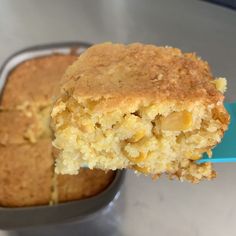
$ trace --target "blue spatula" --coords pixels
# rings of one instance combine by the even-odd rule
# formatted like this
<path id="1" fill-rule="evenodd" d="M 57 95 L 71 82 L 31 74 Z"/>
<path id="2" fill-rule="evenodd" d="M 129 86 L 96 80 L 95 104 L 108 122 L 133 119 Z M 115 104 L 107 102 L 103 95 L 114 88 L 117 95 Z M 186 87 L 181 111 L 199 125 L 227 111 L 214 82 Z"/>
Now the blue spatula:
<path id="1" fill-rule="evenodd" d="M 204 154 L 202 158 L 198 160 L 197 161 L 198 164 L 208 162 L 217 163 L 236 162 L 236 102 L 232 103 L 225 103 L 225 106 L 231 117 L 231 119 L 229 127 L 224 136 L 220 144 L 219 144 L 213 149 L 213 153 L 211 158 L 209 158 L 207 154 Z"/>

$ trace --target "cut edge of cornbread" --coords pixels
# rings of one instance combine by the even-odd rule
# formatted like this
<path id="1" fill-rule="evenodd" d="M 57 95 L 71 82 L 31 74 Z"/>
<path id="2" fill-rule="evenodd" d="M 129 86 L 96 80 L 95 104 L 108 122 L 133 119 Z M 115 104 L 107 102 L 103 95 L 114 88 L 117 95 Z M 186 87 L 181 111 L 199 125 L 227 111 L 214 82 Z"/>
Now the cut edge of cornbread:
<path id="1" fill-rule="evenodd" d="M 148 103 L 148 101 L 140 100 L 127 107 L 125 103 L 121 104 L 112 111 L 105 112 L 100 110 L 99 107 L 104 99 L 99 100 L 85 99 L 80 98 L 79 101 L 70 96 L 65 96 L 57 101 L 52 112 L 53 122 L 56 130 L 54 144 L 61 151 L 56 162 L 56 172 L 64 174 L 76 174 L 80 168 L 86 165 L 90 168 L 99 168 L 105 170 L 114 169 L 130 168 L 144 174 L 158 175 L 163 173 L 167 173 L 171 176 L 177 176 L 180 180 L 187 179 L 195 182 L 203 177 L 210 178 L 216 175 L 209 164 L 197 165 L 194 161 L 200 159 L 204 152 L 210 153 L 212 148 L 219 143 L 224 132 L 227 128 L 229 118 L 222 104 L 213 104 L 207 105 L 198 101 L 190 103 L 181 103 L 174 101 L 168 101 L 160 103 Z"/>

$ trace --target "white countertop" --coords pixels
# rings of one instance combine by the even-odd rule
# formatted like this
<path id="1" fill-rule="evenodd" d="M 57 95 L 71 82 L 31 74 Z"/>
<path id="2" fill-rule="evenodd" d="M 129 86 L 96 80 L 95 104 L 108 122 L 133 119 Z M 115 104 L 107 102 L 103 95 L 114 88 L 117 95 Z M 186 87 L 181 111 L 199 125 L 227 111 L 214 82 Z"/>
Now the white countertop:
<path id="1" fill-rule="evenodd" d="M 142 0 L 78 1 L 74 0 L 42 1 L 23 0 L 19 1 L 9 0 L 0 0 L 0 63 L 16 51 L 36 44 L 67 41 L 86 41 L 94 43 L 105 41 L 121 42 L 126 43 L 135 41 L 180 47 L 185 51 L 195 51 L 210 63 L 216 76 L 224 76 L 228 78 L 229 88 L 227 92 L 227 100 L 236 100 L 236 12 L 204 2 L 193 0 L 166 1 Z M 51 227 L 45 227 L 32 230 L 24 230 L 17 233 L 0 231 L 0 236 L 7 234 L 14 235 L 110 235 L 138 235 L 211 236 L 230 236 L 236 235 L 236 163 L 231 164 L 215 164 L 218 174 L 217 179 L 210 182 L 206 181 L 196 185 L 168 180 L 164 177 L 155 182 L 150 179 L 128 172 L 124 187 L 120 197 L 114 205 L 95 217 L 80 224 L 63 225 Z"/>

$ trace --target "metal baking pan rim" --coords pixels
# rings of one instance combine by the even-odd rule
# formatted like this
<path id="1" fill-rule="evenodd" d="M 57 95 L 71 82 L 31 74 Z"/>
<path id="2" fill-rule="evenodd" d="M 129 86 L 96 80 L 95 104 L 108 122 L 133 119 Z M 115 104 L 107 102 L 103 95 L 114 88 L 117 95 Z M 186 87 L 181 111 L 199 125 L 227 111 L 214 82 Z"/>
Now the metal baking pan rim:
<path id="1" fill-rule="evenodd" d="M 8 65 L 9 61 L 20 54 L 26 53 L 28 52 L 46 50 L 46 49 L 51 50 L 55 48 L 55 49 L 66 48 L 70 48 L 79 47 L 87 48 L 93 45 L 91 44 L 93 43 L 74 41 L 69 41 L 65 42 L 61 42 L 42 44 L 36 45 L 27 47 L 23 49 L 19 50 L 12 54 L 3 62 L 1 67 L 0 70 L 0 75 L 2 72 L 7 63 Z"/>
<path id="2" fill-rule="evenodd" d="M 85 199 L 63 203 L 51 206 L 48 205 L 22 208 L 12 208 L 14 209 L 6 208 L 0 208 L 0 229 L 5 230 L 14 230 L 38 227 L 38 226 L 57 225 L 63 223 L 76 222 L 80 222 L 89 218 L 97 214 L 111 203 L 118 198 L 120 194 L 120 190 L 124 181 L 126 171 L 118 171 L 113 181 L 109 187 L 99 194 L 93 197 Z M 106 198 L 104 201 L 104 195 Z M 110 190 L 113 188 L 113 191 Z"/>
<path id="3" fill-rule="evenodd" d="M 69 205 L 73 205 L 77 202 L 84 204 L 88 203 L 88 202 L 96 200 L 96 199 L 104 197 L 110 190 L 114 188 L 115 187 L 113 186 L 118 184 L 119 186 L 123 183 L 126 171 L 124 170 L 116 170 L 115 173 L 114 177 L 110 184 L 103 190 L 97 194 L 93 196 L 90 197 L 77 200 L 73 200 L 65 202 L 63 202 L 51 205 L 47 204 L 41 205 L 37 205 L 18 207 L 4 207 L 0 206 L 0 211 L 5 211 L 5 212 L 14 210 L 15 212 L 24 210 L 27 211 L 31 211 L 32 209 L 36 210 L 35 209 L 55 208 L 59 207 L 63 205 L 64 206 Z"/>
<path id="4" fill-rule="evenodd" d="M 63 42 L 44 44 L 37 45 L 28 47 L 24 49 L 18 51 L 14 53 L 5 60 L 0 68 L 0 94 L 2 94 L 7 77 L 10 72 L 18 65 L 23 62 L 33 58 L 45 56 L 53 54 L 53 53 L 68 54 L 74 49 L 78 48 L 79 50 L 74 53 L 79 55 L 79 54 L 86 49 L 93 45 L 91 44 L 92 43 L 71 41 L 72 42 Z"/>

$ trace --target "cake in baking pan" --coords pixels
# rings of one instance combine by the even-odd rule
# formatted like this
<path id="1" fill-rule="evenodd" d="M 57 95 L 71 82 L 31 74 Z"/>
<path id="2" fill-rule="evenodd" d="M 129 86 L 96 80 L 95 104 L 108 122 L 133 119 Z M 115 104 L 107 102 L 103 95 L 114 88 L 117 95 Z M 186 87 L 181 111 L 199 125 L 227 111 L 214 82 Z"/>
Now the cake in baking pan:
<path id="1" fill-rule="evenodd" d="M 2 95 L 0 115 L 0 206 L 9 207 L 16 207 L 40 205 L 76 200 L 93 196 L 104 190 L 112 181 L 114 177 L 114 172 L 110 171 L 106 173 L 101 170 L 83 170 L 77 175 L 56 175 L 54 171 L 54 158 L 55 152 L 52 146 L 52 132 L 49 126 L 52 102 L 59 85 L 60 78 L 68 66 L 78 58 L 74 55 L 64 55 L 57 54 L 28 60 L 17 66 L 9 75 Z"/>
<path id="2" fill-rule="evenodd" d="M 200 159 L 203 153 L 211 154 L 211 149 L 220 142 L 229 122 L 229 116 L 223 105 L 224 97 L 223 93 L 226 87 L 225 78 L 214 79 L 208 64 L 193 53 L 183 53 L 180 49 L 169 47 L 160 47 L 136 43 L 128 45 L 106 43 L 93 46 L 84 52 L 66 71 L 62 79 L 60 92 L 53 106 L 51 115 L 55 138 L 53 144 L 60 150 L 56 162 L 56 173 L 77 174 L 81 167 L 86 166 L 92 169 L 97 168 L 104 170 L 113 170 L 126 168 L 133 169 L 138 172 L 158 178 L 164 172 L 172 178 L 176 177 L 182 180 L 187 180 L 191 182 L 198 182 L 203 178 L 212 179 L 216 175 L 210 163 L 202 164 L 196 164 L 196 160 Z"/>

